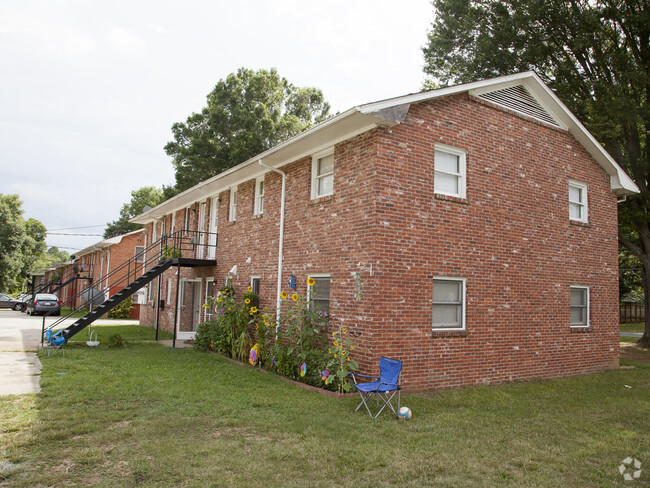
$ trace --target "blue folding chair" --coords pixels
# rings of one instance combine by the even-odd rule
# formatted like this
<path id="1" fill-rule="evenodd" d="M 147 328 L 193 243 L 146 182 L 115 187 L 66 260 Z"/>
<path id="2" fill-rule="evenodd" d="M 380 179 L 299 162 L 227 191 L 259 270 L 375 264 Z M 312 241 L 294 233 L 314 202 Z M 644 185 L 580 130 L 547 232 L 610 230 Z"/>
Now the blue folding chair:
<path id="1" fill-rule="evenodd" d="M 351 372 L 350 373 L 354 381 L 354 385 L 361 397 L 361 401 L 355 410 L 355 412 L 359 410 L 363 404 L 365 406 L 371 418 L 377 418 L 380 413 L 388 406 L 391 411 L 396 415 L 399 410 L 400 400 L 400 377 L 402 366 L 402 361 L 384 357 L 380 357 L 380 377 L 363 375 Z M 376 380 L 370 382 L 358 383 L 357 378 L 368 378 Z M 397 394 L 397 409 L 393 408 L 392 399 Z M 370 407 L 377 411 L 374 417 Z"/>
<path id="2" fill-rule="evenodd" d="M 54 333 L 51 329 L 47 329 L 45 337 L 47 346 L 47 353 L 48 357 L 52 356 L 58 351 L 60 351 L 62 356 L 64 356 L 64 347 L 67 342 L 67 337 L 63 328 L 55 332 Z"/>

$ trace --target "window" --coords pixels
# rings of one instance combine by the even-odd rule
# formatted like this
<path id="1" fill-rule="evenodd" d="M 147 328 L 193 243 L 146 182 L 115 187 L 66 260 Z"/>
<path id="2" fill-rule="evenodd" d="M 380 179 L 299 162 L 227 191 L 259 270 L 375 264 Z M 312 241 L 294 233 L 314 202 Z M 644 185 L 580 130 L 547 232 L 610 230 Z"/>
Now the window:
<path id="1" fill-rule="evenodd" d="M 573 327 L 585 327 L 589 326 L 589 287 L 573 286 L 570 289 L 570 325 Z"/>
<path id="2" fill-rule="evenodd" d="M 170 304 L 171 303 L 172 285 L 172 280 L 171 278 L 167 278 L 167 293 L 166 298 L 167 304 Z"/>
<path id="3" fill-rule="evenodd" d="M 465 198 L 466 194 L 465 171 L 466 173 L 466 159 L 464 151 L 448 146 L 436 144 L 434 156 L 434 192 L 438 194 L 453 196 L 461 198 Z"/>
<path id="4" fill-rule="evenodd" d="M 330 154 L 323 154 L 317 155 L 312 158 L 312 199 L 314 199 L 333 194 L 334 159 L 334 155 L 331 151 Z"/>
<path id="5" fill-rule="evenodd" d="M 447 278 L 437 278 L 433 280 L 433 329 L 465 329 L 465 279 Z"/>
<path id="6" fill-rule="evenodd" d="M 134 255 L 135 259 L 135 263 L 143 263 L 144 261 L 144 247 L 142 246 L 135 246 L 135 250 Z"/>
<path id="7" fill-rule="evenodd" d="M 254 215 L 259 215 L 263 213 L 264 209 L 264 176 L 263 176 L 256 179 L 255 186 L 254 209 Z"/>
<path id="8" fill-rule="evenodd" d="M 325 316 L 329 316 L 330 310 L 330 275 L 310 275 L 309 277 L 315 281 L 314 285 L 308 288 L 308 297 L 310 300 L 310 311 L 321 313 Z"/>
<path id="9" fill-rule="evenodd" d="M 187 207 L 185 210 L 185 216 L 184 229 L 186 232 L 189 231 L 190 221 L 190 211 L 191 213 L 190 207 Z"/>
<path id="10" fill-rule="evenodd" d="M 587 185 L 577 182 L 569 181 L 569 216 L 571 220 L 582 222 L 588 222 L 587 207 Z"/>
<path id="11" fill-rule="evenodd" d="M 148 294 L 148 300 L 149 302 L 153 302 L 154 298 L 154 284 L 152 281 L 149 285 Z"/>
<path id="12" fill-rule="evenodd" d="M 256 276 L 251 276 L 251 284 L 250 284 L 252 292 L 259 296 L 260 290 L 260 277 Z"/>
<path id="13" fill-rule="evenodd" d="M 236 219 L 237 201 L 237 187 L 230 189 L 230 198 L 229 217 L 229 221 L 235 221 Z"/>

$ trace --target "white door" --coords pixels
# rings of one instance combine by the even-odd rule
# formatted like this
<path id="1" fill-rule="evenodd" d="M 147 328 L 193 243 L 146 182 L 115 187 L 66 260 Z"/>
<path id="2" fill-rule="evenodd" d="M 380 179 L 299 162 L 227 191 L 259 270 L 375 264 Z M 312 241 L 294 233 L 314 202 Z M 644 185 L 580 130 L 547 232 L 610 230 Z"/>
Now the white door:
<path id="1" fill-rule="evenodd" d="M 186 340 L 193 339 L 195 334 L 197 325 L 200 323 L 201 317 L 202 302 L 201 297 L 201 280 L 189 280 L 183 279 L 181 282 L 181 296 L 179 302 L 180 309 L 178 314 L 177 333 L 177 338 L 181 340 Z"/>
<path id="2" fill-rule="evenodd" d="M 207 259 L 215 259 L 216 255 L 217 236 L 218 220 L 218 211 L 219 205 L 217 196 L 211 200 L 209 231 L 208 242 Z"/>
<path id="3" fill-rule="evenodd" d="M 200 205 L 199 210 L 198 224 L 197 229 L 199 233 L 197 237 L 196 258 L 199 259 L 204 259 L 205 237 L 205 230 L 206 208 L 206 202 L 202 202 Z"/>

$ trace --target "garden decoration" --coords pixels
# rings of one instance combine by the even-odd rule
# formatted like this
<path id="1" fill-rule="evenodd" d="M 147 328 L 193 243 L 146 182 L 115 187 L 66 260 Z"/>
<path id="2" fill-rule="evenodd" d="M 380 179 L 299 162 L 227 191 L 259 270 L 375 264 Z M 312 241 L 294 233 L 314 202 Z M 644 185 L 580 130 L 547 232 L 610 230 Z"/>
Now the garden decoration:
<path id="1" fill-rule="evenodd" d="M 249 363 L 254 366 L 257 364 L 258 354 L 258 344 L 256 344 L 251 348 L 249 356 Z"/>
<path id="2" fill-rule="evenodd" d="M 303 377 L 305 376 L 307 370 L 307 366 L 306 363 L 303 362 L 300 368 L 300 376 Z"/>

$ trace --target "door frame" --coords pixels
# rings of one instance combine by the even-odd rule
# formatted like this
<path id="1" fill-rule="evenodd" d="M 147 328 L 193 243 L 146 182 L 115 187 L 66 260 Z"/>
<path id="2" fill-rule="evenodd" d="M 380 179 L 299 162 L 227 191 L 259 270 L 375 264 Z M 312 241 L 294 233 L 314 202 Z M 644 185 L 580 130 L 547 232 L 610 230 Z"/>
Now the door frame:
<path id="1" fill-rule="evenodd" d="M 177 305 L 178 309 L 177 314 L 178 319 L 176 325 L 177 339 L 182 340 L 190 340 L 194 338 L 196 331 L 181 331 L 180 329 L 182 313 L 181 312 L 181 308 L 186 299 L 185 290 L 185 285 L 189 282 L 197 284 L 198 282 L 198 288 L 194 290 L 195 296 L 195 307 L 192 316 L 192 321 L 196 320 L 195 327 L 200 323 L 202 306 L 201 300 L 202 284 L 202 280 L 199 278 L 182 278 L 180 281 L 181 291 Z"/>

